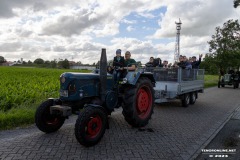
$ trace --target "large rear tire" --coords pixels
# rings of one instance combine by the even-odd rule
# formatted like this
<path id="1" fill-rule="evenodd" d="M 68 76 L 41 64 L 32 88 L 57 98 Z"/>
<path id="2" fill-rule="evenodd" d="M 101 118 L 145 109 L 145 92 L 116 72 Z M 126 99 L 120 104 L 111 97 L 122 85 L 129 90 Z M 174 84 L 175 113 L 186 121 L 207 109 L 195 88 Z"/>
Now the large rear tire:
<path id="1" fill-rule="evenodd" d="M 81 111 L 77 120 L 76 119 L 75 130 L 75 136 L 79 143 L 87 147 L 88 147 L 92 146 L 96 144 L 100 141 L 104 134 L 107 126 L 107 116 L 105 112 L 101 108 L 93 107 L 89 106 L 89 107 L 84 108 L 82 112 Z"/>
<path id="2" fill-rule="evenodd" d="M 122 112 L 125 119 L 131 126 L 136 127 L 142 127 L 148 124 L 149 121 L 153 113 L 154 103 L 154 92 L 152 83 L 148 78 L 144 77 L 143 77 L 138 80 L 138 81 L 135 86 L 131 86 L 127 87 L 124 89 L 123 106 L 123 110 Z"/>
<path id="3" fill-rule="evenodd" d="M 64 123 L 65 119 L 66 118 L 54 115 L 51 115 L 50 112 L 50 106 L 53 106 L 53 101 L 54 100 L 50 99 L 41 104 L 38 108 L 35 114 L 35 122 L 38 129 L 46 133 L 49 133 L 54 132 L 61 128 L 61 127 Z"/>

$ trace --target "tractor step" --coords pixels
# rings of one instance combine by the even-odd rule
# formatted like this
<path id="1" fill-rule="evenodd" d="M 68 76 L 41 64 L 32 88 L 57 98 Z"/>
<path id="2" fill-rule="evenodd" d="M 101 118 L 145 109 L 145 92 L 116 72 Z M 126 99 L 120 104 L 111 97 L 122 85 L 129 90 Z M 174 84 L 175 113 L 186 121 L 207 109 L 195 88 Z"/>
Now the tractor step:
<path id="1" fill-rule="evenodd" d="M 50 114 L 59 115 L 64 117 L 68 117 L 68 116 L 72 115 L 72 111 L 71 107 L 67 106 L 59 105 L 54 105 L 56 106 L 51 106 L 50 109 Z"/>

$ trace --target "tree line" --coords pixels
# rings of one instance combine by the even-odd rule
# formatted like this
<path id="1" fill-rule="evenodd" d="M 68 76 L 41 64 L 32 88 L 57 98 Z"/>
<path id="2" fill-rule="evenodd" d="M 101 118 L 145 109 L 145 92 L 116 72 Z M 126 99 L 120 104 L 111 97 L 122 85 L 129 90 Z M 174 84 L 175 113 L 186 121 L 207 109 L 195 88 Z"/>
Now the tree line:
<path id="1" fill-rule="evenodd" d="M 55 68 L 60 68 L 69 69 L 70 67 L 69 61 L 67 59 L 58 61 L 57 60 L 47 61 L 49 60 L 44 61 L 42 58 L 38 58 L 33 61 L 33 62 L 29 60 L 28 62 L 24 61 L 22 63 L 18 60 L 16 64 L 14 65 L 17 66 L 33 66 L 38 67 Z M 0 56 L 0 65 L 7 62 L 5 58 L 2 56 Z"/>
<path id="2" fill-rule="evenodd" d="M 218 73 L 220 69 L 225 71 L 226 72 L 230 68 L 235 69 L 239 69 L 240 65 L 240 26 L 238 20 L 228 20 L 228 21 L 224 23 L 222 27 L 216 27 L 215 31 L 216 31 L 214 35 L 212 35 L 212 40 L 208 41 L 209 47 L 209 52 L 205 57 L 203 62 L 200 67 L 202 67 L 209 72 L 209 73 L 214 74 Z"/>

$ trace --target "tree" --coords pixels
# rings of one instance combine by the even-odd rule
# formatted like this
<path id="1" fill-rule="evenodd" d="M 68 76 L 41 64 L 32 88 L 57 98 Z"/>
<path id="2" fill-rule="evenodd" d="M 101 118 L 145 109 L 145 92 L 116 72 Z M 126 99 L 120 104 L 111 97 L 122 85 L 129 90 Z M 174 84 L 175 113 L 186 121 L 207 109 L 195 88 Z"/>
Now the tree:
<path id="1" fill-rule="evenodd" d="M 44 64 L 44 60 L 40 58 L 36 58 L 38 59 L 34 60 L 34 63 L 37 64 Z"/>
<path id="2" fill-rule="evenodd" d="M 0 56 L 0 63 L 5 63 L 6 61 L 4 57 L 2 56 Z"/>
<path id="3" fill-rule="evenodd" d="M 209 74 L 213 75 L 218 74 L 219 69 L 218 68 L 215 63 L 213 63 L 214 60 L 212 59 L 214 59 L 212 55 L 213 54 L 206 54 L 201 63 L 200 66 L 201 69 L 205 69 L 205 73 L 208 74 Z"/>
<path id="4" fill-rule="evenodd" d="M 208 42 L 210 46 L 209 50 L 211 54 L 210 53 L 211 62 L 216 65 L 219 69 L 222 68 L 226 70 L 229 67 L 239 67 L 240 65 L 240 26 L 238 22 L 238 20 L 228 20 L 228 21 L 224 23 L 222 28 L 218 27 L 216 27 L 216 31 L 215 35 L 212 36 L 212 40 Z"/>
<path id="5" fill-rule="evenodd" d="M 234 0 L 234 8 L 237 8 L 240 4 L 240 0 Z"/>
<path id="6" fill-rule="evenodd" d="M 57 63 L 55 58 L 54 60 L 50 62 L 51 69 L 52 68 L 56 68 L 57 67 Z"/>
<path id="7" fill-rule="evenodd" d="M 61 61 L 58 62 L 58 66 L 61 68 L 69 69 L 70 67 L 69 62 L 66 58 L 65 60 Z"/>
<path id="8" fill-rule="evenodd" d="M 78 60 L 77 65 L 82 65 L 82 63 L 83 62 L 79 61 Z"/>
<path id="9" fill-rule="evenodd" d="M 51 62 L 47 60 L 43 63 L 49 65 L 50 63 Z"/>

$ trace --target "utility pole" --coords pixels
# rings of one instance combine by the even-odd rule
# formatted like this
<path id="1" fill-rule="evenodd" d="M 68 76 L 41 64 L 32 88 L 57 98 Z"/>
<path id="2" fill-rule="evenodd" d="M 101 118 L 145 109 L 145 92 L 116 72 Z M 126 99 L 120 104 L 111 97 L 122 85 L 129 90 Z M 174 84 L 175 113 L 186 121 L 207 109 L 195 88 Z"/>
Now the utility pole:
<path id="1" fill-rule="evenodd" d="M 179 17 L 179 22 L 175 22 L 176 26 L 177 33 L 176 34 L 176 38 L 175 49 L 174 58 L 175 62 L 178 62 L 179 61 L 180 49 L 180 36 L 181 24 L 182 24 L 180 19 Z"/>

